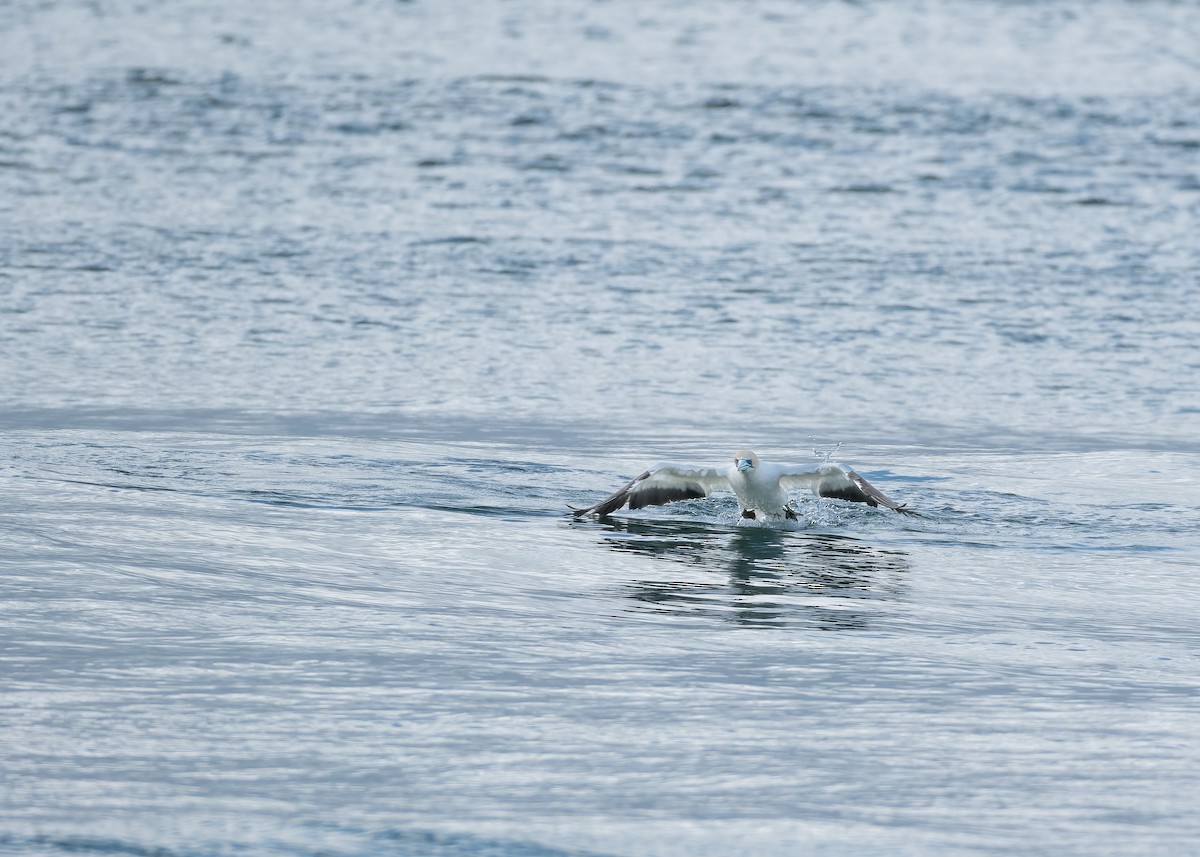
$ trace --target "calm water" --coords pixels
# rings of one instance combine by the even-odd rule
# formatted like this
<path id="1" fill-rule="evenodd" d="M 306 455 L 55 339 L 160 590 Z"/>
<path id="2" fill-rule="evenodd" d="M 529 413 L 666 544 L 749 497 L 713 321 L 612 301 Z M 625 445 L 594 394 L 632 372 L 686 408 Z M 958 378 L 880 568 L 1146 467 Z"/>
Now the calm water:
<path id="1" fill-rule="evenodd" d="M 1200 10 L 1188 3 L 481 2 L 13 3 L 0 16 L 0 853 L 35 854 L 623 857 L 826 854 L 1184 854 L 1200 848 L 1200 123 Z M 573 523 L 564 503 L 592 502 L 653 461 L 718 462 L 738 447 L 799 461 L 841 443 L 838 455 L 923 518 L 798 497 L 805 521 L 794 531 L 737 528 L 735 501 L 724 497 Z"/>

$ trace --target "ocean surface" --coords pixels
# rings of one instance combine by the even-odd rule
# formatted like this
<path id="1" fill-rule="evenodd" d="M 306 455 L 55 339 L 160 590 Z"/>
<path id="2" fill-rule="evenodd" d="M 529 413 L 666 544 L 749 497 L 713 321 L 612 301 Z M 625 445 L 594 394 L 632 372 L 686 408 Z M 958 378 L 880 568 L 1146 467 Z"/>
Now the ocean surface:
<path id="1" fill-rule="evenodd" d="M 156 857 L 725 857 L 729 855 L 1181 855 L 1200 849 L 1200 6 L 1190 2 L 501 0 L 17 1 L 0 3 L 0 854 Z M 591 504 L 655 461 L 719 464 L 745 446 L 778 461 L 843 460 L 921 518 L 796 495 L 803 520 L 788 531 L 740 526 L 728 495 L 575 522 L 565 504 Z"/>

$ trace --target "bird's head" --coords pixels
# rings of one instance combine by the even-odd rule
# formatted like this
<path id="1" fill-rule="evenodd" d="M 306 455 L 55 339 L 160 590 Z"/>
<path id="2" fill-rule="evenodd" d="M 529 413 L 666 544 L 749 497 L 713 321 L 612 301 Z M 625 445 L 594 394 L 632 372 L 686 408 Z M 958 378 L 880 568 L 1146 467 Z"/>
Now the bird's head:
<path id="1" fill-rule="evenodd" d="M 751 451 L 744 450 L 736 453 L 734 457 L 735 464 L 738 470 L 744 472 L 751 470 L 758 467 L 759 461 L 757 455 Z"/>

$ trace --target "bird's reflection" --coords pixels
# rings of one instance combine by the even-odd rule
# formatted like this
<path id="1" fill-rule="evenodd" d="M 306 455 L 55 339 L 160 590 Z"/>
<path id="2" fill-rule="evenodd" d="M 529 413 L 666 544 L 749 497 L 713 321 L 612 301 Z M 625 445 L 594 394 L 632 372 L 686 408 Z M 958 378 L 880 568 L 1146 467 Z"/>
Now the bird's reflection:
<path id="1" fill-rule="evenodd" d="M 635 580 L 621 587 L 637 608 L 676 615 L 717 616 L 739 624 L 759 626 L 807 625 L 830 630 L 864 629 L 886 612 L 886 604 L 902 598 L 909 561 L 904 551 L 877 548 L 859 539 L 828 533 L 810 533 L 753 527 L 725 528 L 702 522 L 652 522 L 609 519 L 603 522 L 603 544 L 616 551 L 647 555 L 693 566 L 697 573 L 684 579 Z"/>

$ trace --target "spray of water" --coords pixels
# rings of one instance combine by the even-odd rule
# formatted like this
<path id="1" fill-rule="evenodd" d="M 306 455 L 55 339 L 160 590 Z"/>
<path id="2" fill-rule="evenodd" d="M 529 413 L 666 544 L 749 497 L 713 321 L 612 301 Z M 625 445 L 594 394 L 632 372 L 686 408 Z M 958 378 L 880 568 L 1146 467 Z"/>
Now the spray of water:
<path id="1" fill-rule="evenodd" d="M 840 450 L 842 443 L 840 441 L 832 446 L 820 447 L 822 446 L 813 446 L 813 455 L 825 463 L 832 463 L 835 457 Z M 813 437 L 809 440 L 815 440 Z"/>

